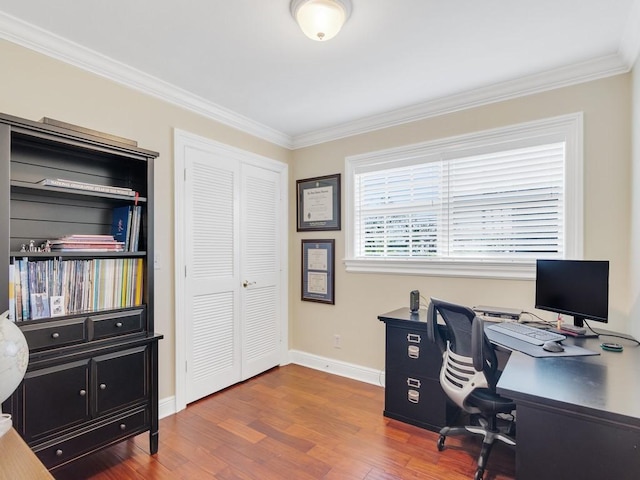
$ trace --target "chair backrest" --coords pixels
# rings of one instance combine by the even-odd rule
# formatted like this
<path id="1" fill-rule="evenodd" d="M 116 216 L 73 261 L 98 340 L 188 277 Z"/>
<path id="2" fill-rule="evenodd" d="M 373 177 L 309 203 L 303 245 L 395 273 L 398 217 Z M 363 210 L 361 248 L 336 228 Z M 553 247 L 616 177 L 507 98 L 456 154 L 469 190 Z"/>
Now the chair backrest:
<path id="1" fill-rule="evenodd" d="M 494 350 L 484 332 L 482 319 L 476 316 L 474 311 L 463 306 L 432 298 L 430 303 L 427 317 L 428 325 L 428 336 L 431 341 L 439 345 L 443 354 L 443 364 L 440 374 L 440 382 L 443 389 L 452 400 L 461 407 L 470 410 L 464 401 L 471 391 L 477 388 L 488 388 L 495 392 L 497 361 Z M 447 327 L 447 339 L 443 339 L 437 326 L 437 317 L 439 313 Z"/>

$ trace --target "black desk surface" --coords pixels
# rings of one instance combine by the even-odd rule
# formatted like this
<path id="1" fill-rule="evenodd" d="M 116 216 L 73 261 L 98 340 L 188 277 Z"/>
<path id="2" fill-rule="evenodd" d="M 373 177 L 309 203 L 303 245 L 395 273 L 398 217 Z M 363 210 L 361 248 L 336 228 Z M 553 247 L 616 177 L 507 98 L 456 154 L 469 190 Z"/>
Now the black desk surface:
<path id="1" fill-rule="evenodd" d="M 508 396 L 518 402 L 528 401 L 566 408 L 568 407 L 573 411 L 624 422 L 630 425 L 640 426 L 640 347 L 633 341 L 603 336 L 601 338 L 587 339 L 566 338 L 565 343 L 572 343 L 593 350 L 600 350 L 601 354 L 597 356 L 535 358 L 516 351 L 512 352 L 497 386 L 498 392 Z M 600 344 L 607 341 L 613 341 L 624 345 L 624 352 L 611 352 L 600 349 Z"/>

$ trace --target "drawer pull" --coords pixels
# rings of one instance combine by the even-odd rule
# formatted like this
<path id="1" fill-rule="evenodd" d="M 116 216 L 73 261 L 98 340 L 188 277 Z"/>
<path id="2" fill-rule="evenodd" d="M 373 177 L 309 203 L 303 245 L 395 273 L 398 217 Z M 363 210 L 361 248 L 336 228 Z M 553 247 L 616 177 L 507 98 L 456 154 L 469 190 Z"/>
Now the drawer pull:
<path id="1" fill-rule="evenodd" d="M 420 394 L 418 391 L 410 389 L 409 391 L 408 389 L 408 401 L 415 404 L 419 403 L 419 398 Z"/>
<path id="2" fill-rule="evenodd" d="M 99 385 L 99 387 L 101 390 L 105 390 L 107 388 L 106 384 L 103 383 Z"/>
<path id="3" fill-rule="evenodd" d="M 53 334 L 52 332 L 51 338 L 56 339 L 57 339 L 61 336 L 60 335 L 58 332 L 54 332 Z"/>
<path id="4" fill-rule="evenodd" d="M 126 424 L 122 423 L 124 424 L 120 424 L 120 430 L 124 431 L 125 429 L 126 431 Z"/>
<path id="5" fill-rule="evenodd" d="M 408 335 L 407 333 L 407 341 L 413 343 L 420 343 L 421 341 L 421 336 L 418 334 L 409 333 Z"/>
<path id="6" fill-rule="evenodd" d="M 82 389 L 79 391 L 79 395 L 82 396 L 86 396 L 86 392 L 87 394 L 86 390 Z"/>
<path id="7" fill-rule="evenodd" d="M 407 385 L 410 387 L 419 388 L 421 387 L 421 383 L 419 379 L 416 379 L 408 377 L 407 380 Z"/>
<path id="8" fill-rule="evenodd" d="M 409 345 L 408 348 L 408 357 L 414 359 L 418 359 L 419 357 L 420 349 L 418 346 L 414 345 Z"/>
<path id="9" fill-rule="evenodd" d="M 119 328 L 123 327 L 123 323 L 122 322 L 118 322 L 114 325 L 118 328 Z"/>
<path id="10" fill-rule="evenodd" d="M 57 449 L 55 453 L 57 457 L 61 457 L 63 453 L 64 452 L 60 449 Z"/>

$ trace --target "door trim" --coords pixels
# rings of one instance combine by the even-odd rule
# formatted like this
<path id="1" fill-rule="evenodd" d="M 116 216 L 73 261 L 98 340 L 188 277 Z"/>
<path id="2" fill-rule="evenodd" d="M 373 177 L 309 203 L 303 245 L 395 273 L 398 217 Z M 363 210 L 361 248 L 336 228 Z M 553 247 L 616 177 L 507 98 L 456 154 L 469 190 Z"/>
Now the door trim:
<path id="1" fill-rule="evenodd" d="M 185 151 L 186 147 L 197 148 L 213 147 L 225 151 L 235 158 L 240 158 L 242 162 L 264 168 L 268 168 L 278 173 L 281 180 L 281 217 L 283 230 L 287 233 L 283 235 L 280 248 L 281 268 L 280 276 L 281 290 L 280 361 L 281 365 L 288 363 L 288 231 L 288 165 L 275 160 L 178 129 L 174 129 L 174 251 L 175 343 L 175 412 L 186 409 L 187 389 L 186 360 L 185 309 L 185 277 L 186 261 L 184 253 L 186 248 L 184 231 L 186 227 L 184 216 L 180 214 L 184 209 L 185 183 L 184 179 L 185 165 Z"/>

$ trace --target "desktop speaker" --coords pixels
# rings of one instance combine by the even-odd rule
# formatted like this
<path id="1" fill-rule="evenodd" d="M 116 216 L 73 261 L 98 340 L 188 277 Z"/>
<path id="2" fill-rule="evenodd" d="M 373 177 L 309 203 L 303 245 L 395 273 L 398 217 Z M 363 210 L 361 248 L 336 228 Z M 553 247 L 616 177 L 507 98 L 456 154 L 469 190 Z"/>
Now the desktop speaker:
<path id="1" fill-rule="evenodd" d="M 419 311 L 420 301 L 420 295 L 418 290 L 414 290 L 410 292 L 410 305 L 409 307 L 411 312 L 415 312 L 414 313 Z"/>

